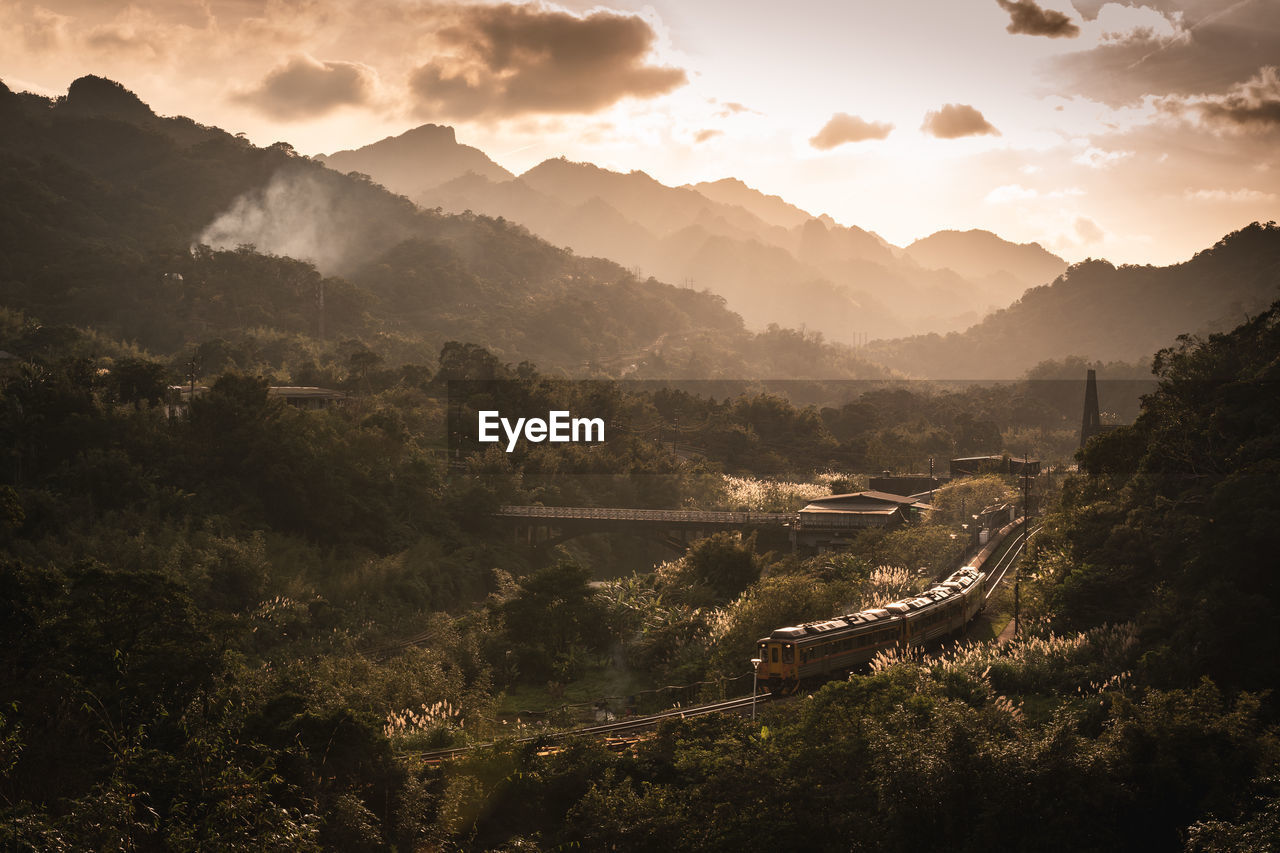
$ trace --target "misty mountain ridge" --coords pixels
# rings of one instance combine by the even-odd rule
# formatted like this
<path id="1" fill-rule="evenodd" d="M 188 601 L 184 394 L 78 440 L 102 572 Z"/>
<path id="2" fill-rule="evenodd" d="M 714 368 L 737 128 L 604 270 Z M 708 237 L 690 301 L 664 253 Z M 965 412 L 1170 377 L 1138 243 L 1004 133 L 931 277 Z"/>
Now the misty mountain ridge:
<path id="1" fill-rule="evenodd" d="M 1176 344 L 1179 335 L 1205 336 L 1230 330 L 1267 309 L 1280 295 L 1280 226 L 1254 223 L 1224 238 L 1184 263 L 1163 267 L 1128 265 L 1117 267 L 1102 259 L 1074 264 L 1051 284 L 1030 289 L 1009 307 L 996 312 L 963 333 L 925 335 L 872 343 L 864 352 L 873 359 L 913 375 L 935 378 L 1015 378 L 1045 360 L 1076 356 L 1092 361 L 1147 361 L 1156 351 Z"/>
<path id="2" fill-rule="evenodd" d="M 158 117 L 128 90 L 103 78 L 83 78 L 57 99 L 0 89 L 0 172 L 7 176 L 0 202 L 0 305 L 19 321 L 82 327 L 162 353 L 185 353 L 213 340 L 273 349 L 277 363 L 301 363 L 316 346 L 371 346 L 394 358 L 426 365 L 449 340 L 480 344 L 511 364 L 527 360 L 560 375 L 634 376 L 639 378 L 882 377 L 885 371 L 813 336 L 776 327 L 756 334 L 718 296 L 635 276 L 612 261 L 574 255 L 505 220 L 424 210 L 362 175 L 343 174 L 296 153 L 286 142 L 258 148 L 241 137 L 182 118 Z M 427 147 L 456 146 L 448 128 L 415 135 Z"/>
<path id="3" fill-rule="evenodd" d="M 375 181 L 389 187 L 412 187 L 412 191 L 398 190 L 402 195 L 413 196 L 461 175 L 474 174 L 496 181 L 508 180 L 515 177 L 478 149 L 457 143 L 454 128 L 447 126 L 426 124 L 356 150 L 342 150 L 329 155 L 317 155 L 314 159 L 339 172 L 358 172 L 370 175 Z"/>
<path id="4" fill-rule="evenodd" d="M 777 195 L 768 195 L 749 186 L 738 178 L 725 178 L 712 182 L 701 182 L 697 184 L 687 184 L 682 188 L 691 189 L 712 200 L 724 204 L 738 206 L 750 212 L 766 223 L 789 230 L 816 218 L 831 228 L 837 224 L 829 215 L 823 213 L 817 217 L 787 202 Z"/>
<path id="5" fill-rule="evenodd" d="M 555 243 L 614 259 L 638 271 L 720 294 L 752 325 L 780 324 L 818 330 L 836 341 L 862 331 L 880 338 L 865 354 L 909 375 L 943 378 L 1014 378 L 1043 361 L 1078 356 L 1101 361 L 1141 362 L 1185 332 L 1207 333 L 1230 329 L 1280 296 L 1273 273 L 1222 273 L 1222 259 L 1267 254 L 1270 229 L 1239 231 L 1186 264 L 1169 267 L 1115 267 L 1102 260 L 1072 266 L 1037 243 L 1016 244 L 982 229 L 941 231 L 900 248 L 863 229 L 838 225 L 829 216 L 815 217 L 776 196 L 768 196 L 735 179 L 669 188 L 642 171 L 623 173 L 555 157 L 512 179 L 498 180 L 468 174 L 428 191 L 419 201 L 452 210 L 475 210 L 516 220 Z M 912 326 L 947 332 L 910 335 Z"/>
<path id="6" fill-rule="evenodd" d="M 838 224 L 827 215 L 815 216 L 775 196 L 764 195 L 736 178 L 669 188 L 640 170 L 624 173 L 561 158 L 548 159 L 517 177 L 474 179 L 462 172 L 424 191 L 421 178 L 406 179 L 398 161 L 384 160 L 374 149 L 386 140 L 357 150 L 361 171 L 426 207 L 458 213 L 468 210 L 517 221 L 551 242 L 582 254 L 606 256 L 642 273 L 723 295 L 751 326 L 761 328 L 773 322 L 820 331 L 833 340 L 896 336 L 923 331 L 951 331 L 967 328 L 992 309 L 1008 303 L 1028 287 L 1046 282 L 1067 267 L 1060 258 L 1038 266 L 1023 259 L 1015 245 L 978 231 L 969 247 L 965 237 L 921 254 L 924 264 L 871 231 Z M 979 254 L 1010 259 L 1011 269 L 984 270 L 971 278 L 955 268 L 972 266 L 968 258 Z M 992 239 L 999 241 L 1007 251 L 992 252 Z M 690 245 L 701 234 L 705 245 Z"/>
<path id="7" fill-rule="evenodd" d="M 1080 356 L 1092 360 L 1137 362 L 1184 334 L 1229 329 L 1279 296 L 1280 234 L 1273 224 L 1248 226 L 1185 263 L 1170 267 L 1115 267 L 1102 260 L 1079 264 L 964 331 L 877 341 L 857 352 L 822 344 L 802 317 L 820 313 L 829 327 L 859 330 L 898 323 L 891 300 L 903 291 L 942 313 L 982 286 L 946 267 L 929 271 L 905 256 L 892 269 L 883 262 L 888 247 L 869 232 L 810 219 L 790 231 L 686 188 L 667 188 L 643 173 L 622 174 L 557 160 L 535 175 L 536 188 L 521 178 L 496 181 L 474 172 L 452 178 L 440 191 L 487 194 L 539 216 L 553 215 L 564 236 L 621 253 L 638 248 L 690 273 L 693 287 L 675 287 L 601 257 L 581 257 L 532 235 L 515 220 L 424 210 L 361 175 L 344 175 L 298 154 L 285 142 L 258 149 L 242 138 L 182 117 L 160 118 L 122 86 L 99 78 L 81 78 L 58 100 L 0 88 L 0 166 L 8 177 L 0 211 L 0 304 L 46 322 L 82 325 L 168 353 L 208 337 L 244 335 L 252 327 L 313 336 L 319 327 L 314 295 L 323 282 L 330 334 L 402 341 L 396 347 L 438 347 L 445 339 L 479 342 L 513 363 L 525 359 L 571 373 L 673 377 L 866 377 L 886 375 L 872 360 L 909 375 L 940 378 L 1015 378 L 1043 360 Z M 1054 259 L 1034 244 L 1019 248 L 983 231 L 924 241 L 925 261 L 960 266 L 976 274 L 1022 263 L 1050 265 Z M 661 236 L 618 209 L 643 214 L 660 201 L 674 219 Z M 837 262 L 853 275 L 888 283 L 858 291 L 824 276 L 823 268 Z M 793 323 L 800 333 L 773 325 L 755 335 L 731 309 L 740 298 L 767 324 Z M 958 248 L 978 243 L 1013 257 L 982 267 Z M 700 289 L 716 274 L 739 288 L 722 297 Z M 794 250 L 743 231 L 794 236 Z M 429 132 L 431 146 L 457 146 L 449 130 Z M 572 185 L 572 200 L 550 194 L 565 175 Z M 200 241 L 226 251 L 193 250 Z"/>
<path id="8" fill-rule="evenodd" d="M 995 276 L 1008 275 L 1019 281 L 1050 282 L 1066 270 L 1068 264 L 1064 260 L 1046 250 L 1038 243 L 1017 244 L 1007 241 L 988 231 L 973 229 L 965 231 L 944 230 L 913 242 L 902 251 L 921 266 L 931 269 L 949 269 L 968 278 L 980 281 Z"/>

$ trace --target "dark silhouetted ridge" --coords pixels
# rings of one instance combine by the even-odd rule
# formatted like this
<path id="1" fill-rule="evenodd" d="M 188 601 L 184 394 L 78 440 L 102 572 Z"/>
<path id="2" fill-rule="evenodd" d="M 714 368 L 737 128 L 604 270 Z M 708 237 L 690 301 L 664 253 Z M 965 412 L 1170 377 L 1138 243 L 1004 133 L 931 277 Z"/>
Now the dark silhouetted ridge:
<path id="1" fill-rule="evenodd" d="M 134 93 L 115 81 L 93 75 L 86 75 L 71 82 L 66 98 L 59 104 L 59 109 L 67 114 L 83 116 L 105 116 L 136 122 L 155 118 L 155 113 Z"/>

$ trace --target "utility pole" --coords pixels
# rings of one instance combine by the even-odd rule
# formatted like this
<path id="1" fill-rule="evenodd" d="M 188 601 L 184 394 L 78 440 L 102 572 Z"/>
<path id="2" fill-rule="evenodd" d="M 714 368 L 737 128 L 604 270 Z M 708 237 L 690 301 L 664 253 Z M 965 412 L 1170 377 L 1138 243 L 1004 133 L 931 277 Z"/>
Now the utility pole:
<path id="1" fill-rule="evenodd" d="M 325 308 L 324 279 L 320 278 L 317 284 L 316 293 L 316 302 L 318 321 L 318 336 L 319 340 L 324 341 L 325 337 Z"/>
<path id="2" fill-rule="evenodd" d="M 1023 483 L 1024 513 L 1024 524 L 1028 522 L 1030 517 L 1030 505 L 1029 500 L 1030 490 L 1029 459 L 1028 454 L 1024 453 Z"/>
<path id="3" fill-rule="evenodd" d="M 1014 631 L 1014 637 L 1018 636 L 1020 629 L 1020 587 L 1021 567 L 1019 566 L 1015 571 L 1014 600 L 1014 611 L 1013 615 Z"/>
<path id="4" fill-rule="evenodd" d="M 187 411 L 188 418 L 190 416 L 195 396 L 195 382 L 199 373 L 199 359 L 198 350 L 193 350 L 192 358 L 186 363 L 187 371 L 187 378 L 189 382 L 189 393 Z"/>

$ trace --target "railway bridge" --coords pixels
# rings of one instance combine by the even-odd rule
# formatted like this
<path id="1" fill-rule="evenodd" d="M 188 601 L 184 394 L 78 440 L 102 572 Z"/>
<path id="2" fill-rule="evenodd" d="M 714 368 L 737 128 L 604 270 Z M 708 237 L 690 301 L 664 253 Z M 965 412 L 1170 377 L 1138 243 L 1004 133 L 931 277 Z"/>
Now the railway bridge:
<path id="1" fill-rule="evenodd" d="M 594 533 L 626 533 L 655 539 L 677 550 L 684 550 L 693 542 L 723 530 L 759 531 L 762 546 L 791 547 L 796 514 L 791 513 L 735 512 L 690 510 L 664 510 L 596 507 L 528 506 L 505 505 L 499 508 L 494 517 L 511 530 L 516 540 L 537 548 L 549 548 L 578 536 Z"/>

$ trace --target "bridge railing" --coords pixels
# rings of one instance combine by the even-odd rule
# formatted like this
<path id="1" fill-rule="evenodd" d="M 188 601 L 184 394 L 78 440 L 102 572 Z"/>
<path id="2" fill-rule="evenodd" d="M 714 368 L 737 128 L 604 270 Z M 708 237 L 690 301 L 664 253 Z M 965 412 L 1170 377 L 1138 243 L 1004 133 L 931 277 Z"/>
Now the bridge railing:
<path id="1" fill-rule="evenodd" d="M 608 520 L 743 525 L 753 524 L 768 525 L 784 525 L 794 522 L 795 513 L 731 512 L 688 510 L 662 510 L 600 507 L 560 507 L 503 505 L 495 515 L 512 518 L 581 520 L 592 519 Z"/>

